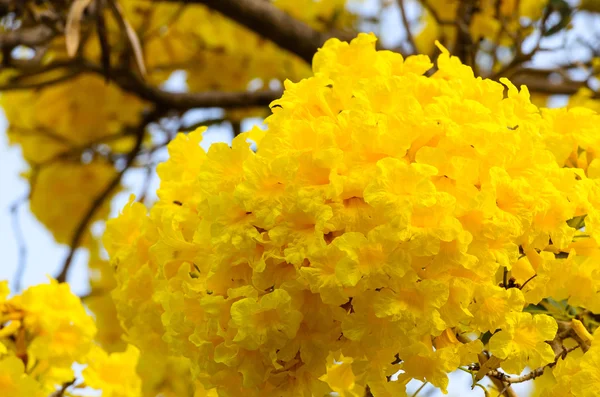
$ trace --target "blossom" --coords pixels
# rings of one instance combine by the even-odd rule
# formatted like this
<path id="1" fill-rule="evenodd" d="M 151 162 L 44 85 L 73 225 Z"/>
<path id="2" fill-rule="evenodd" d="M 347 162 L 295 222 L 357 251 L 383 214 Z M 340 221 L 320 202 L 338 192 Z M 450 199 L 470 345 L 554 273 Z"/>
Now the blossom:
<path id="1" fill-rule="evenodd" d="M 277 347 L 281 346 L 281 342 L 277 342 L 281 335 L 290 338 L 294 337 L 298 329 L 302 316 L 300 312 L 291 308 L 291 299 L 289 295 L 285 290 L 279 289 L 265 295 L 258 300 L 250 297 L 237 301 L 231 306 L 232 320 L 233 324 L 237 327 L 237 333 L 233 341 L 248 349 L 253 350 L 268 342 L 276 343 L 272 346 Z"/>
<path id="2" fill-rule="evenodd" d="M 557 329 L 556 321 L 552 317 L 545 315 L 539 315 L 533 316 L 529 313 L 514 313 L 507 316 L 507 327 L 492 336 L 490 340 L 490 349 L 491 353 L 503 359 L 502 367 L 508 371 L 514 373 L 519 373 L 527 366 L 534 368 L 541 367 L 554 361 L 554 353 L 550 345 L 544 342 L 550 341 L 555 337 Z"/>
<path id="3" fill-rule="evenodd" d="M 23 362 L 15 356 L 8 356 L 6 357 L 0 357 L 0 389 L 6 396 L 25 396 L 38 397 L 45 396 L 40 386 L 33 378 L 28 376 L 25 372 L 25 368 Z"/>
<path id="4" fill-rule="evenodd" d="M 139 350 L 133 346 L 129 345 L 125 351 L 121 353 L 113 353 L 109 355 L 101 349 L 94 349 L 90 354 L 88 358 L 88 366 L 84 369 L 83 374 L 86 383 L 89 387 L 102 390 L 102 393 L 108 397 L 121 397 L 138 396 L 141 392 L 141 382 L 136 372 L 136 368 L 139 356 Z"/>

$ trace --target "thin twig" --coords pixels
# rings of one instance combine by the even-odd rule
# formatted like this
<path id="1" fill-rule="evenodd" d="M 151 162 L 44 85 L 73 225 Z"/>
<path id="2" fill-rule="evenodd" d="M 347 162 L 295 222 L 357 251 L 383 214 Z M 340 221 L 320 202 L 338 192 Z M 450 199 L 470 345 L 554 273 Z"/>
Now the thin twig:
<path id="1" fill-rule="evenodd" d="M 466 65 L 473 65 L 474 61 L 473 44 L 472 38 L 470 32 L 470 28 L 473 17 L 476 12 L 475 0 L 464 0 L 459 3 L 456 14 L 457 32 L 457 36 L 454 50 L 454 54 Z"/>
<path id="2" fill-rule="evenodd" d="M 95 5 L 97 36 L 100 47 L 100 55 L 102 67 L 104 71 L 106 82 L 110 81 L 111 60 L 111 56 L 110 52 L 111 48 L 108 38 L 105 18 L 104 14 L 105 6 L 105 0 L 96 0 Z"/>
<path id="3" fill-rule="evenodd" d="M 144 182 L 139 197 L 137 201 L 143 204 L 147 196 L 152 180 L 154 173 L 155 168 L 155 164 L 148 164 L 145 166 L 146 172 L 144 178 Z"/>
<path id="4" fill-rule="evenodd" d="M 412 395 L 412 397 L 417 397 L 417 396 L 424 388 L 428 383 L 429 382 L 424 382 Z"/>
<path id="5" fill-rule="evenodd" d="M 63 383 L 63 384 L 60 389 L 50 395 L 50 397 L 62 397 L 64 396 L 67 389 L 71 386 L 75 384 L 76 380 L 77 379 L 73 379 L 72 381 L 67 382 Z"/>
<path id="6" fill-rule="evenodd" d="M 474 387 L 478 387 L 482 389 L 485 397 L 489 397 L 489 393 L 487 389 L 482 385 L 480 383 L 476 383 L 473 385 L 473 389 Z"/>
<path id="7" fill-rule="evenodd" d="M 128 68 L 112 69 L 111 80 L 125 91 L 153 103 L 162 108 L 176 110 L 187 110 L 195 108 L 207 108 L 211 107 L 228 109 L 237 108 L 244 108 L 258 106 L 267 106 L 273 101 L 281 97 L 282 91 L 278 90 L 229 92 L 219 91 L 210 91 L 191 93 L 174 93 L 165 91 L 149 84 Z M 41 70 L 30 69 L 28 77 L 63 68 L 80 72 L 89 72 L 104 77 L 105 73 L 103 67 L 82 59 L 58 60 L 46 66 Z M 23 67 L 27 70 L 30 66 L 23 62 Z"/>
<path id="8" fill-rule="evenodd" d="M 411 30 L 410 25 L 405 8 L 404 0 L 397 0 L 398 7 L 399 7 L 402 20 L 409 44 L 411 45 L 412 51 L 413 54 L 417 53 L 418 49 L 416 44 Z"/>
<path id="9" fill-rule="evenodd" d="M 160 107 L 151 112 L 143 119 L 138 128 L 135 145 L 129 153 L 124 168 L 120 171 L 117 174 L 94 200 L 87 212 L 81 220 L 73 235 L 70 245 L 69 252 L 64 262 L 61 270 L 59 274 L 56 278 L 58 282 L 65 282 L 67 278 L 72 262 L 75 251 L 79 246 L 88 227 L 95 214 L 108 198 L 114 190 L 118 187 L 123 176 L 127 170 L 131 167 L 141 148 L 145 134 L 145 129 L 148 124 L 160 117 L 163 111 Z"/>
<path id="10" fill-rule="evenodd" d="M 13 231 L 17 245 L 17 253 L 18 257 L 16 270 L 13 281 L 13 292 L 18 292 L 21 290 L 23 277 L 26 270 L 27 260 L 27 249 L 26 240 L 24 237 L 23 231 L 20 224 L 18 211 L 20 206 L 28 201 L 29 197 L 29 193 L 24 196 L 13 203 L 10 208 Z"/>
<path id="11" fill-rule="evenodd" d="M 39 89 L 58 84 L 59 83 L 67 81 L 75 77 L 81 73 L 80 71 L 71 71 L 73 72 L 68 72 L 63 75 L 49 80 L 27 83 L 11 83 L 0 85 L 0 92 L 5 91 L 18 91 L 35 89 Z"/>
<path id="12" fill-rule="evenodd" d="M 29 47 L 37 47 L 45 44 L 55 37 L 56 33 L 52 28 L 44 24 L 40 24 L 32 27 L 19 29 L 12 31 L 5 31 L 0 34 L 0 48 L 13 48 L 21 45 Z"/>
<path id="13" fill-rule="evenodd" d="M 515 55 L 512 60 L 498 71 L 492 75 L 492 79 L 497 79 L 501 77 L 510 77 L 513 72 L 516 69 L 526 62 L 531 61 L 540 48 L 542 40 L 546 32 L 546 23 L 550 15 L 549 7 L 546 7 L 541 21 L 539 36 L 533 49 L 527 53 L 523 53 L 522 48 L 522 44 L 523 40 L 521 36 L 521 29 L 518 30 L 515 45 Z"/>
<path id="14" fill-rule="evenodd" d="M 233 120 L 230 122 L 231 124 L 234 138 L 241 134 L 242 131 L 241 126 L 241 121 L 237 120 Z"/>
<path id="15" fill-rule="evenodd" d="M 160 107 L 175 110 L 186 110 L 194 108 L 221 107 L 219 108 L 242 108 L 256 106 L 267 106 L 274 100 L 280 97 L 282 92 L 278 90 L 260 91 L 225 92 L 221 91 L 210 91 L 194 93 L 173 93 L 164 91 L 159 88 L 149 85 L 129 69 L 114 70 L 111 76 L 113 81 L 121 88 L 153 103 Z M 102 75 L 102 69 L 91 63 L 85 62 L 80 66 L 85 70 Z"/>
<path id="16" fill-rule="evenodd" d="M 524 287 L 532 280 L 538 275 L 536 274 L 535 274 L 532 276 L 523 283 L 519 289 L 523 290 Z"/>
<path id="17" fill-rule="evenodd" d="M 207 119 L 185 126 L 181 128 L 180 132 L 190 132 L 195 130 L 200 127 L 206 126 L 210 126 L 214 125 L 221 124 L 227 121 L 227 119 L 225 118 L 215 118 L 213 119 Z"/>

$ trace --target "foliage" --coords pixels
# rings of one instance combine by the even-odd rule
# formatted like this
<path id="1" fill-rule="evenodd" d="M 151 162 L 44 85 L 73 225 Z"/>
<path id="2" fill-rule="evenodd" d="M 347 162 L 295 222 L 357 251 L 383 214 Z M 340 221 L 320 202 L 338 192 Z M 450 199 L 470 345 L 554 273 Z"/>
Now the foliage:
<path id="1" fill-rule="evenodd" d="M 402 396 L 416 380 L 446 392 L 451 371 L 470 372 L 475 390 L 514 396 L 513 384 L 533 381 L 536 396 L 593 396 L 598 388 L 600 215 L 600 145 L 597 84 L 598 52 L 577 27 L 600 10 L 596 1 L 534 0 L 380 0 L 360 12 L 360 2 L 341 0 L 93 0 L 27 1 L 0 0 L 0 102 L 8 120 L 8 142 L 19 147 L 28 167 L 23 173 L 31 188 L 23 202 L 68 254 L 56 279 L 20 292 L 18 276 L 12 297 L 5 282 L 0 285 L 0 394 L 31 396 L 80 395 L 100 389 L 105 396 L 300 396 Z M 66 283 L 76 249 L 88 252 L 90 293 L 79 300 Z M 145 170 L 144 191 L 135 193 L 117 218 L 107 221 L 115 195 L 132 190 L 122 183 L 125 173 Z M 229 129 L 234 141 L 201 148 L 207 129 Z M 264 118 L 265 127 L 243 132 L 242 126 L 250 117 Z M 161 180 L 156 200 L 148 190 L 155 170 Z M 548 109 L 559 94 L 567 96 L 565 108 Z M 392 44 L 386 34 L 400 28 L 403 38 Z M 544 55 L 555 53 L 570 61 L 544 62 Z M 196 110 L 219 108 L 216 118 Z M 566 52 L 579 49 L 583 55 L 573 61 Z M 155 166 L 166 147 L 170 159 Z M 390 14 L 402 24 L 389 28 Z"/>

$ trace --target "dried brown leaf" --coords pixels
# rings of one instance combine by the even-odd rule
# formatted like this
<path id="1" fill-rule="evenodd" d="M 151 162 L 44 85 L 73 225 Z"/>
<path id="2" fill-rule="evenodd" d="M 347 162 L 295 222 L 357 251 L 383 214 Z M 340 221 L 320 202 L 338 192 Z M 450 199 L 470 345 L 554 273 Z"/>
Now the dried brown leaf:
<path id="1" fill-rule="evenodd" d="M 142 76 L 145 76 L 147 72 L 146 69 L 141 44 L 136 32 L 130 24 L 125 18 L 121 9 L 117 2 L 112 2 L 113 9 L 120 25 L 126 34 L 132 50 L 139 70 Z"/>
<path id="2" fill-rule="evenodd" d="M 76 53 L 79 46 L 81 34 L 81 21 L 85 10 L 93 0 L 75 0 L 70 8 L 65 29 L 65 34 L 67 54 L 71 57 L 75 56 Z"/>

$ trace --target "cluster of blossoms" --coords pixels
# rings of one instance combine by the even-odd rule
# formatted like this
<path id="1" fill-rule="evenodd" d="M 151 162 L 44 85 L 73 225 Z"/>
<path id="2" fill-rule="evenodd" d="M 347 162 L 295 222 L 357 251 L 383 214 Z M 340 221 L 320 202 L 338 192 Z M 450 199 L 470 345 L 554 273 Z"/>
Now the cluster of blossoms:
<path id="1" fill-rule="evenodd" d="M 287 81 L 284 96 L 272 104 L 273 114 L 266 120 L 267 132 L 257 128 L 234 139 L 232 145 L 214 143 L 206 153 L 199 145 L 203 130 L 179 135 L 169 146 L 170 159 L 159 166 L 159 201 L 149 210 L 132 200 L 119 217 L 108 222 L 103 241 L 116 271 L 117 286 L 112 295 L 129 341 L 144 351 L 155 350 L 170 356 L 188 358 L 194 380 L 222 396 L 318 396 L 333 392 L 346 396 L 361 396 L 367 388 L 374 396 L 402 396 L 410 379 L 426 381 L 445 391 L 448 384 L 447 374 L 462 366 L 484 364 L 488 354 L 508 373 L 518 374 L 526 368 L 556 367 L 556 384 L 576 396 L 591 396 L 598 384 L 582 386 L 570 381 L 572 373 L 590 380 L 600 378 L 597 336 L 588 351 L 592 336 L 566 362 L 561 358 L 567 350 L 551 348 L 559 329 L 553 307 L 564 301 L 584 320 L 580 327 L 597 328 L 594 313 L 600 313 L 600 247 L 600 191 L 595 154 L 599 141 L 592 131 L 600 116 L 583 109 L 540 110 L 530 102 L 527 89 L 479 78 L 442 48 L 435 68 L 427 56 L 404 57 L 394 52 L 376 51 L 374 35 L 361 34 L 349 44 L 332 38 L 313 58 L 314 76 L 295 84 Z M 541 395 L 556 395 L 551 387 Z"/>
<path id="2" fill-rule="evenodd" d="M 6 282 L 0 282 L 0 391 L 3 396 L 46 397 L 69 386 L 80 390 L 81 397 L 92 390 L 92 395 L 98 394 L 91 389 L 102 390 L 103 396 L 110 397 L 127 397 L 140 395 L 141 382 L 136 372 L 139 350 L 131 345 L 122 353 L 109 354 L 93 343 L 96 327 L 92 318 L 87 314 L 78 297 L 72 294 L 67 284 L 52 282 L 31 287 L 20 295 L 9 298 L 9 290 Z M 86 365 L 81 376 L 76 376 L 73 367 L 76 363 Z"/>

